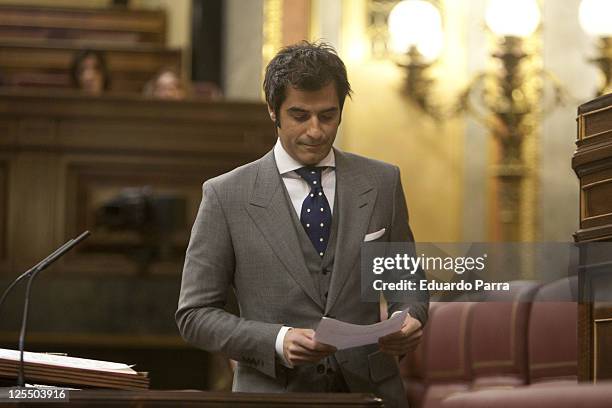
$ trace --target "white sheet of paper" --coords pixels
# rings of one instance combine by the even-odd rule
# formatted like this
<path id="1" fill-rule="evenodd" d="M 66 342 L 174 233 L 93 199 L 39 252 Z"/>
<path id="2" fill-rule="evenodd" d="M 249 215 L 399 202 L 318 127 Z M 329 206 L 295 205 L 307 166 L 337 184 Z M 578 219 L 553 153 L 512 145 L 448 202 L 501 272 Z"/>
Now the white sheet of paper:
<path id="1" fill-rule="evenodd" d="M 133 370 L 128 365 L 120 363 L 72 357 L 62 356 L 50 354 L 31 352 L 24 352 L 24 361 L 30 363 L 37 363 L 82 369 L 86 369 L 113 372 L 133 374 L 138 374 Z M 20 354 L 18 350 L 4 349 L 0 349 L 0 358 L 15 361 L 20 361 Z"/>
<path id="2" fill-rule="evenodd" d="M 377 343 L 379 338 L 400 330 L 406 317 L 408 310 L 404 310 L 385 321 L 369 325 L 356 325 L 325 317 L 322 318 L 315 332 L 315 341 L 327 344 L 334 346 L 339 350 L 370 344 Z"/>

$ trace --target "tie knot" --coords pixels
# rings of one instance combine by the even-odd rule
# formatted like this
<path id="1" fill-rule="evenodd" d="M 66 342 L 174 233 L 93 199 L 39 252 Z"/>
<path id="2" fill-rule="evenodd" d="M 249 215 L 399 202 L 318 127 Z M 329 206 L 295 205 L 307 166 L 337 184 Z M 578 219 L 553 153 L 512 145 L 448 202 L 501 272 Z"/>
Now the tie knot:
<path id="1" fill-rule="evenodd" d="M 295 170 L 297 174 L 301 176 L 312 188 L 321 187 L 321 174 L 324 167 L 308 167 L 303 167 Z"/>

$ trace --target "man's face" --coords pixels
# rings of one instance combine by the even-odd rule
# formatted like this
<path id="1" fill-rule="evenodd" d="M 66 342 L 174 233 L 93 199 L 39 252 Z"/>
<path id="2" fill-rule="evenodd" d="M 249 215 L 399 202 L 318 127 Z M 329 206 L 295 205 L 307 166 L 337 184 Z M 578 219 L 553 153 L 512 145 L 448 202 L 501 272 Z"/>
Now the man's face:
<path id="1" fill-rule="evenodd" d="M 277 129 L 282 146 L 292 158 L 304 165 L 315 165 L 327 156 L 333 145 L 340 122 L 340 106 L 335 86 L 333 82 L 315 91 L 305 91 L 290 87 L 285 90 L 286 97 L 279 110 L 281 127 Z M 274 111 L 268 107 L 273 122 L 276 118 Z"/>

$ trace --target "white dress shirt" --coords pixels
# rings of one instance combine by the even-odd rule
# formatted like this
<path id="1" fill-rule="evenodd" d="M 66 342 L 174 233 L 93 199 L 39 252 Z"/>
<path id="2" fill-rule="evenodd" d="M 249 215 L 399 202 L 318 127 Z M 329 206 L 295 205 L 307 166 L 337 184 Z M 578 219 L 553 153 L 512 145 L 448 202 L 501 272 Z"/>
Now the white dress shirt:
<path id="1" fill-rule="evenodd" d="M 294 208 L 299 218 L 301 213 L 301 207 L 304 200 L 311 190 L 308 183 L 294 171 L 304 166 L 291 157 L 286 151 L 278 138 L 274 148 L 274 156 L 279 172 L 288 192 Z M 324 193 L 328 201 L 333 215 L 336 184 L 335 163 L 335 158 L 334 151 L 332 148 L 329 153 L 316 167 L 328 167 L 323 170 L 321 183 L 323 187 Z M 283 326 L 277 335 L 275 343 L 275 350 L 282 364 L 290 368 L 294 367 L 287 361 L 284 355 L 284 339 L 286 334 L 292 327 Z M 392 314 L 393 316 L 402 311 L 397 311 Z"/>
<path id="2" fill-rule="evenodd" d="M 307 182 L 294 171 L 305 166 L 289 155 L 281 144 L 280 139 L 277 139 L 277 143 L 274 147 L 274 155 L 278 170 L 288 192 L 295 210 L 299 219 L 301 212 L 301 208 L 304 200 L 310 192 L 310 188 Z M 334 149 L 331 149 L 328 155 L 314 167 L 327 167 L 322 172 L 322 178 L 321 182 L 324 193 L 328 201 L 333 215 L 336 184 L 335 163 Z"/>
<path id="3" fill-rule="evenodd" d="M 302 204 L 304 200 L 310 192 L 310 187 L 306 181 L 294 171 L 304 166 L 289 155 L 278 138 L 274 148 L 274 156 L 279 173 L 285 186 L 298 217 L 300 217 Z M 335 160 L 334 150 L 332 148 L 328 155 L 315 166 L 318 167 L 327 167 L 322 172 L 321 184 L 325 195 L 328 201 L 333 215 L 336 185 Z M 276 352 L 282 363 L 289 368 L 293 366 L 285 359 L 284 352 L 284 337 L 291 327 L 283 326 L 277 335 L 275 346 Z"/>

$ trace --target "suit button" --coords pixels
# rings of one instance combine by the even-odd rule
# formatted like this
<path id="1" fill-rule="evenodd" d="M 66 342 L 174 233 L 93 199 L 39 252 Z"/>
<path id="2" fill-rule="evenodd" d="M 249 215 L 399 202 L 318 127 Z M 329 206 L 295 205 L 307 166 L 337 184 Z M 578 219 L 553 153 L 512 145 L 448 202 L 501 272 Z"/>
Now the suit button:
<path id="1" fill-rule="evenodd" d="M 322 364 L 318 364 L 317 367 L 317 373 L 322 374 L 326 373 L 325 372 L 325 366 Z"/>
<path id="2" fill-rule="evenodd" d="M 330 270 L 326 268 L 327 269 L 323 269 L 322 274 L 324 275 L 328 275 L 326 274 L 330 273 Z"/>

